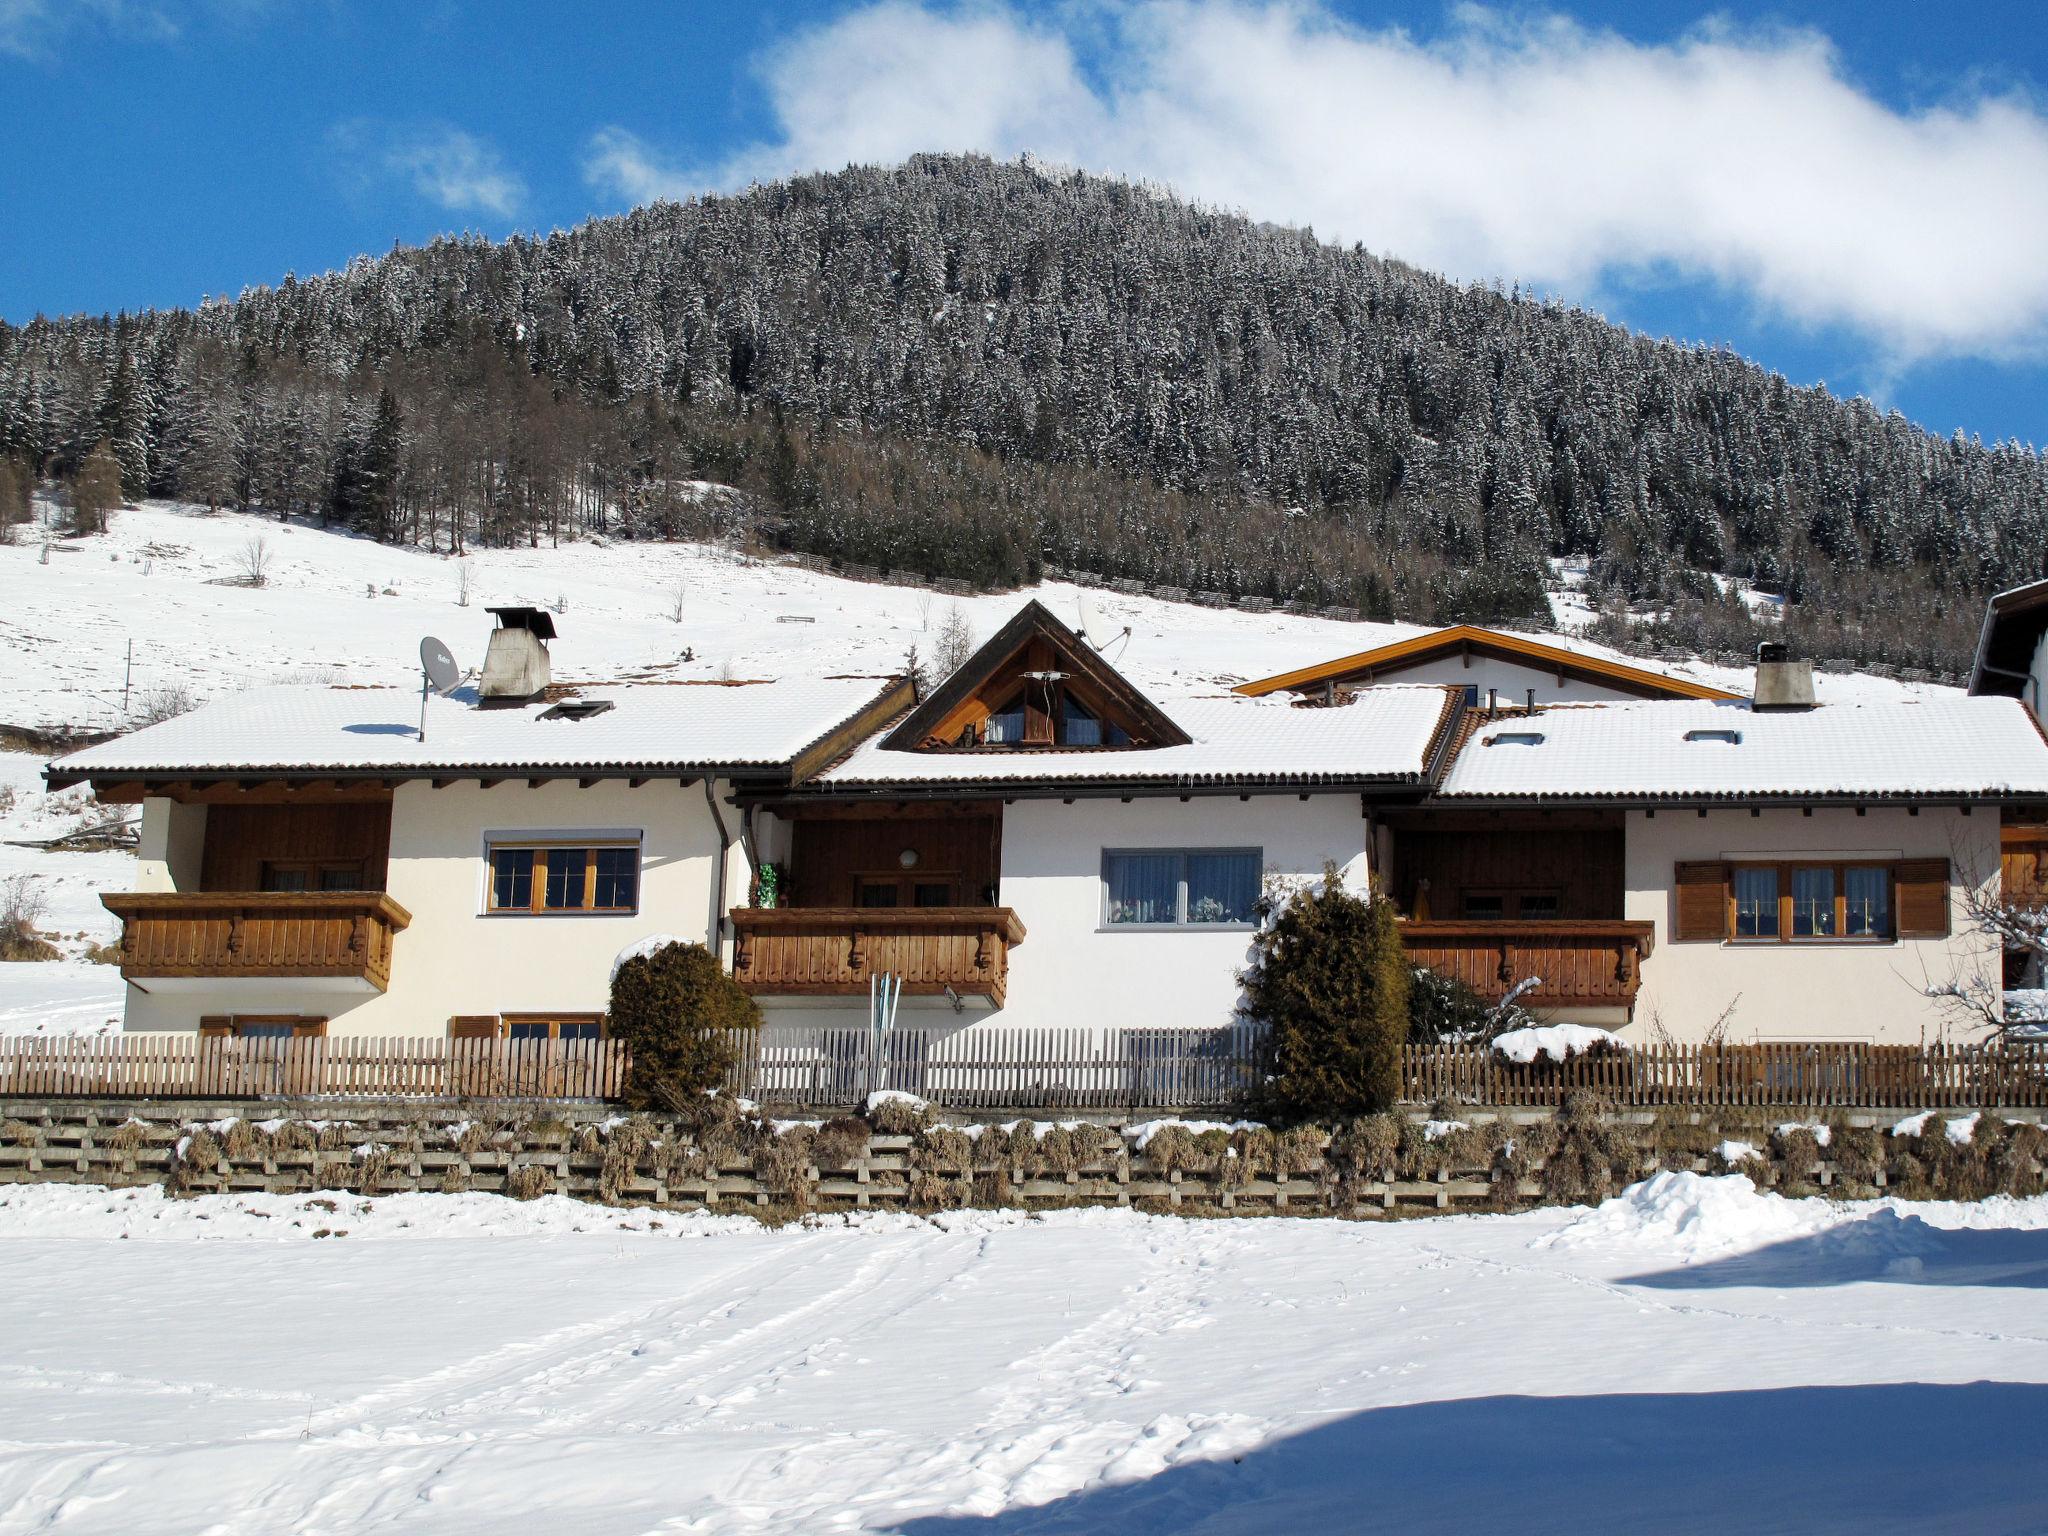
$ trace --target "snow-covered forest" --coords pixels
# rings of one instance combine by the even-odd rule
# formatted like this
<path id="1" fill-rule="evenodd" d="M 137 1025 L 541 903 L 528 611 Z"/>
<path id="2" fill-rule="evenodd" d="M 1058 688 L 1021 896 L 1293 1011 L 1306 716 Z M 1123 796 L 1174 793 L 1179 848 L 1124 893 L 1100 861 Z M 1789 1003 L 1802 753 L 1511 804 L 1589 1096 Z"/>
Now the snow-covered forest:
<path id="1" fill-rule="evenodd" d="M 576 529 L 655 539 L 719 534 L 997 587 L 1033 579 L 1044 562 L 1183 587 L 1357 606 L 1367 618 L 1541 620 L 1546 557 L 1587 556 L 1604 639 L 1721 648 L 1754 638 L 1740 585 L 1783 592 L 1786 635 L 1815 654 L 1956 672 L 1966 661 L 1985 593 L 2048 571 L 2048 463 L 2031 446 L 1934 438 L 1900 416 L 1789 383 L 1725 351 L 1654 342 L 1555 301 L 1448 282 L 1398 263 L 1109 179 L 965 157 L 921 157 L 894 169 L 853 169 L 610 218 L 541 239 L 446 240 L 187 310 L 0 326 L 0 532 L 36 477 L 104 482 L 116 466 L 124 492 L 327 518 L 383 541 L 442 549 L 550 541 Z"/>

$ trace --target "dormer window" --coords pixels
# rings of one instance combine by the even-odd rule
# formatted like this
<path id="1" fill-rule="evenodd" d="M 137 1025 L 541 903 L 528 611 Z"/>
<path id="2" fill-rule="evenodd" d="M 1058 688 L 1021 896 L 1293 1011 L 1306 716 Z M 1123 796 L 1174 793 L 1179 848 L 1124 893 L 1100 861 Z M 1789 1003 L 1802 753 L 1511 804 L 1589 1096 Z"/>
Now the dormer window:
<path id="1" fill-rule="evenodd" d="M 889 733 L 883 746 L 898 751 L 1078 751 L 1151 748 L 1186 744 L 1188 735 L 1079 637 L 1034 601 L 1019 613 Z"/>

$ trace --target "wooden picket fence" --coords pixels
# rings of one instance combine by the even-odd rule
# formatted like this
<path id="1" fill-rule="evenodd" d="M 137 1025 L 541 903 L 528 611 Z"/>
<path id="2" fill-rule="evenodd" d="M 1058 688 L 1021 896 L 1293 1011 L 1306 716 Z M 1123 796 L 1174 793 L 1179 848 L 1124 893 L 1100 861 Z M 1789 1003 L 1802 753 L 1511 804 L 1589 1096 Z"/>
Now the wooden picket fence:
<path id="1" fill-rule="evenodd" d="M 812 1107 L 854 1104 L 877 1090 L 905 1091 L 943 1108 L 1224 1109 L 1245 1101 L 1256 1082 L 1259 1031 L 1245 1025 L 1226 1029 L 1131 1029 L 1104 1033 L 1083 1029 L 1011 1029 L 981 1025 L 948 1033 L 900 1028 L 877 1038 L 865 1028 L 820 1029 L 799 1025 L 763 1026 L 750 1053 L 727 1079 L 732 1090 L 757 1100 Z"/>
<path id="2" fill-rule="evenodd" d="M 898 1029 L 877 1039 L 867 1030 L 775 1025 L 758 1030 L 727 1080 L 730 1090 L 766 1103 L 821 1108 L 855 1105 L 876 1090 L 899 1090 L 952 1109 L 1233 1110 L 1248 1102 L 1263 1070 L 1260 1032 L 1245 1026 L 1221 1029 L 1029 1030 L 978 1025 L 953 1031 Z M 142 1033 L 99 1037 L 0 1037 L 0 1097 L 258 1098 L 275 1097 L 614 1099 L 623 1092 L 629 1060 L 623 1041 L 320 1037 L 245 1039 Z M 1754 1106 L 1915 1110 L 1983 1107 L 2048 1108 L 2048 1044 L 1936 1048 L 1786 1043 L 1766 1045 L 1654 1045 L 1518 1066 L 1483 1046 L 1408 1046 L 1402 1051 L 1402 1100 L 1521 1107 L 1552 1106 L 1581 1089 L 1628 1108 Z"/>
<path id="3" fill-rule="evenodd" d="M 210 1099 L 337 1096 L 391 1098 L 509 1097 L 567 1099 L 615 1099 L 623 1089 L 629 1057 L 623 1041 L 453 1039 L 430 1037 L 215 1038 L 184 1034 L 139 1033 L 98 1037 L 0 1037 L 0 1097 L 180 1097 Z"/>
<path id="4" fill-rule="evenodd" d="M 1586 1089 L 1622 1107 L 1780 1106 L 1814 1108 L 1914 1109 L 1987 1107 L 2048 1108 L 2048 1044 L 1975 1047 L 1931 1047 L 1789 1042 L 1745 1045 L 1654 1045 L 1575 1056 L 1563 1062 L 1511 1063 L 1486 1046 L 1411 1046 L 1404 1048 L 1402 1098 L 1418 1104 L 1447 1099 L 1461 1103 L 1535 1107 L 1560 1104 L 1567 1094 Z"/>

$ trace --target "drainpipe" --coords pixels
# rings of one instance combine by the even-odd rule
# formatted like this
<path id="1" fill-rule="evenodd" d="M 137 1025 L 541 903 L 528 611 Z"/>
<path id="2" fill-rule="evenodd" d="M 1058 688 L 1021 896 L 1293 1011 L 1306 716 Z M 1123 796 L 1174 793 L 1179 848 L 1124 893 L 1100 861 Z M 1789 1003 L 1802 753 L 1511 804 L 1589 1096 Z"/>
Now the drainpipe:
<path id="1" fill-rule="evenodd" d="M 719 839 L 719 850 L 716 858 L 710 903 L 710 918 L 707 931 L 711 949 L 723 965 L 726 924 L 726 883 L 727 855 L 733 841 L 716 800 L 713 776 L 707 775 L 703 781 L 704 793 Z"/>

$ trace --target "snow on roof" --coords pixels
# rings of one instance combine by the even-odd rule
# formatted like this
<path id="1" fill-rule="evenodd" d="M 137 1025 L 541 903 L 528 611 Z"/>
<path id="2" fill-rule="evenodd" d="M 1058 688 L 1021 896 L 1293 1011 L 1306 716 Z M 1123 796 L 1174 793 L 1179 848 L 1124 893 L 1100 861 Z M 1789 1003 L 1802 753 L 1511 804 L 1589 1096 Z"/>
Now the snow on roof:
<path id="1" fill-rule="evenodd" d="M 489 768 L 697 770 L 784 765 L 879 698 L 891 684 L 871 676 L 697 685 L 577 685 L 579 699 L 611 701 L 613 708 L 582 718 L 542 718 L 543 705 L 478 709 L 469 690 L 427 702 L 425 741 L 419 740 L 420 698 L 412 689 L 276 686 L 250 690 L 56 761 L 52 776 L 70 780 L 114 774 L 223 773 L 387 770 L 396 773 Z"/>
<path id="2" fill-rule="evenodd" d="M 1309 709 L 1283 697 L 1206 696 L 1155 701 L 1193 740 L 1184 745 L 1139 749 L 973 749 L 954 751 L 890 750 L 875 736 L 814 781 L 821 789 L 886 784 L 1095 782 L 1246 782 L 1307 783 L 1419 779 L 1428 766 L 1428 754 L 1455 692 L 1440 686 L 1390 686 L 1361 691 L 1350 704 Z"/>
<path id="3" fill-rule="evenodd" d="M 1753 711 L 1746 702 L 1656 701 L 1549 707 L 1532 716 L 1495 721 L 1472 732 L 1443 780 L 1442 798 L 1548 799 L 1746 798 L 1851 795 L 1878 797 L 2048 795 L 2048 744 L 2018 701 L 2000 698 L 1932 697 L 1894 702 L 1841 703 L 1803 711 Z"/>

